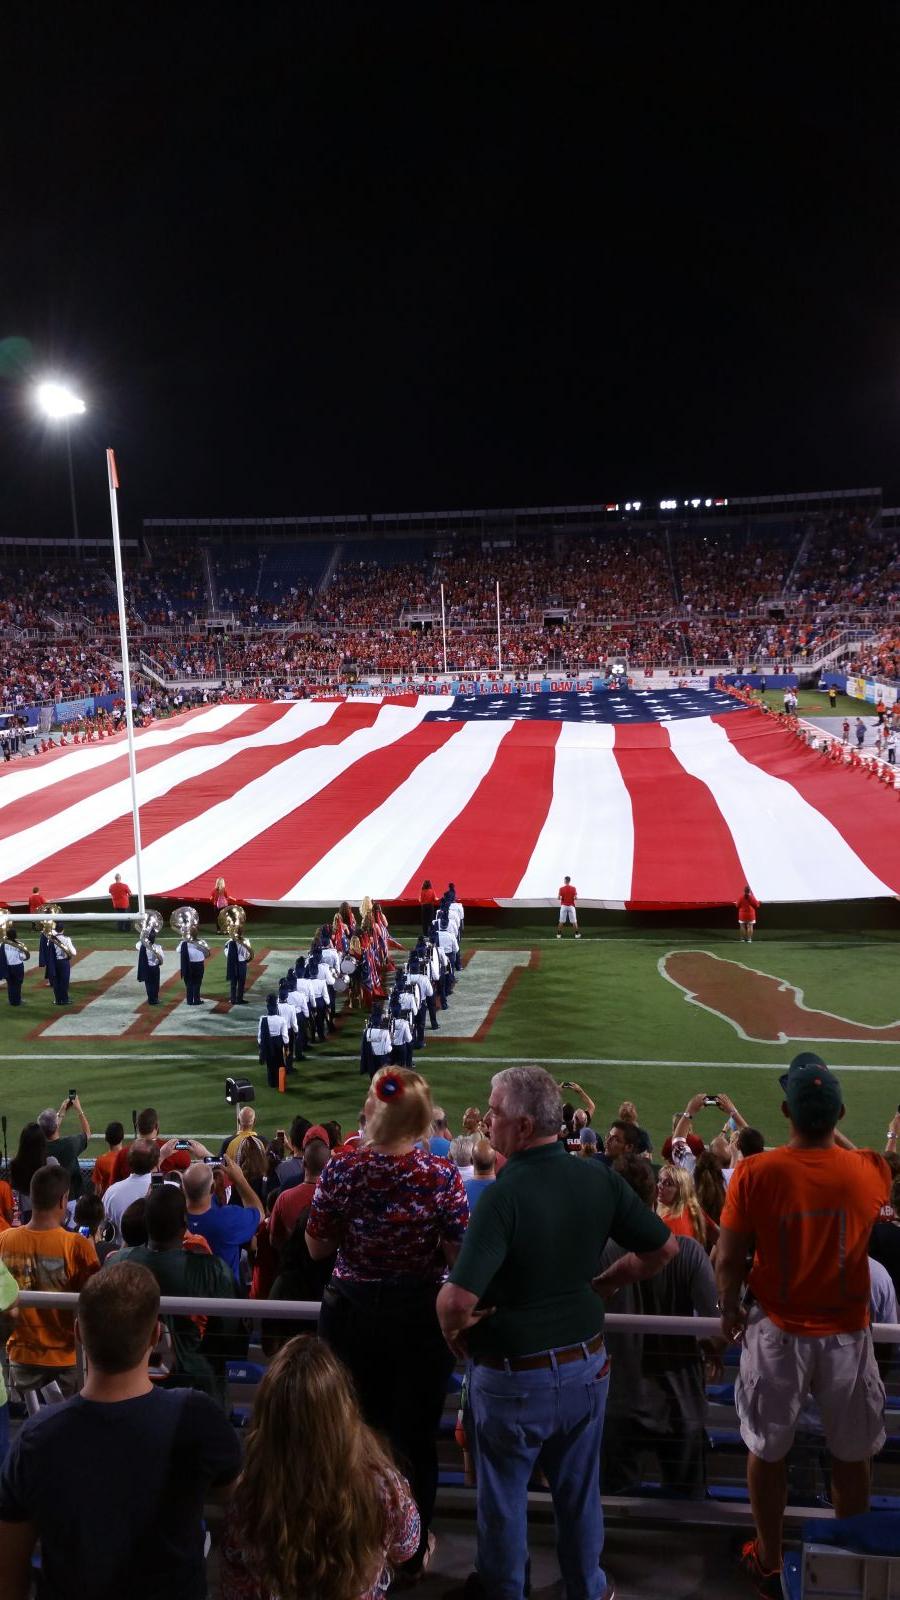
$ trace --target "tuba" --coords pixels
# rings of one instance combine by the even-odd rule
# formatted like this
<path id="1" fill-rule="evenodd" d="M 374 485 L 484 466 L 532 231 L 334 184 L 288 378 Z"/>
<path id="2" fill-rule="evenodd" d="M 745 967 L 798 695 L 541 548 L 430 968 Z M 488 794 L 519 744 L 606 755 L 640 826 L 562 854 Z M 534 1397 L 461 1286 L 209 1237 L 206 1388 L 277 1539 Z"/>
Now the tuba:
<path id="1" fill-rule="evenodd" d="M 244 931 L 246 924 L 246 911 L 241 905 L 231 905 L 222 909 L 218 915 L 217 924 L 220 932 L 230 939 L 241 942 L 252 952 L 250 941 L 246 937 Z"/>
<path id="2" fill-rule="evenodd" d="M 43 908 L 44 914 L 40 922 L 40 930 L 48 938 L 52 937 L 55 930 L 55 920 L 63 915 L 62 909 L 59 905 L 53 904 Z"/>
<path id="3" fill-rule="evenodd" d="M 145 941 L 151 932 L 156 936 L 163 927 L 163 918 L 159 912 L 151 910 L 145 913 L 144 917 L 136 919 L 133 925 L 135 930 L 139 935 L 141 942 Z"/>
<path id="4" fill-rule="evenodd" d="M 7 911 L 0 911 L 0 943 L 8 943 L 19 949 L 26 961 L 30 959 L 30 952 L 28 948 L 18 937 L 15 932 L 14 917 Z"/>
<path id="5" fill-rule="evenodd" d="M 205 956 L 209 955 L 209 948 L 205 941 L 197 936 L 197 931 L 199 924 L 199 916 L 195 907 L 183 906 L 175 910 L 170 917 L 170 926 L 181 941 L 190 940 L 203 950 Z"/>

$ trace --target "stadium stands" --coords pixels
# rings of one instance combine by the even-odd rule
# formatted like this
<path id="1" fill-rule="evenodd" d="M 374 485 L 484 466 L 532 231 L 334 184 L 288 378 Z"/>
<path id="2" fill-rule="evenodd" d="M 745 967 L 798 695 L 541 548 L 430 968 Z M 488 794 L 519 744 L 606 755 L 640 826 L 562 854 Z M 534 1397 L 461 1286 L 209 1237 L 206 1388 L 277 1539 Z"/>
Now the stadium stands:
<path id="1" fill-rule="evenodd" d="M 815 661 L 846 629 L 882 625 L 886 633 L 853 657 L 854 670 L 894 673 L 898 667 L 890 614 L 900 603 L 900 563 L 891 523 L 882 529 L 877 514 L 803 512 L 794 515 L 720 513 L 702 525 L 677 520 L 636 525 L 613 521 L 585 531 L 509 532 L 500 540 L 465 529 L 424 534 L 276 540 L 271 534 L 193 542 L 155 527 L 145 545 L 128 553 L 125 578 L 138 684 L 144 650 L 146 688 L 155 695 L 162 684 L 204 685 L 207 694 L 238 691 L 264 697 L 307 686 L 335 686 L 370 676 L 429 679 L 444 669 L 440 595 L 444 592 L 448 670 L 465 675 L 493 674 L 497 667 L 497 583 L 500 587 L 500 656 L 504 672 L 570 674 L 624 661 L 633 671 L 773 671 Z M 120 692 L 117 625 L 110 567 L 95 552 L 84 564 L 31 562 L 27 553 L 6 575 L 0 607 L 4 709 Z"/>

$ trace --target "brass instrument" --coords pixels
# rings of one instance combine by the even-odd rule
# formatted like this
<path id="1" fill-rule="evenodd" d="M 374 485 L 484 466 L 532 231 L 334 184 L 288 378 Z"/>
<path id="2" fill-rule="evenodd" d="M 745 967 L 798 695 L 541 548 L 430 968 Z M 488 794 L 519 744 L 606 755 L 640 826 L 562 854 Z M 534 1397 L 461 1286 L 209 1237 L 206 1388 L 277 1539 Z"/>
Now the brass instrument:
<path id="1" fill-rule="evenodd" d="M 40 922 L 40 929 L 43 934 L 49 938 L 53 933 L 55 929 L 55 920 L 63 915 L 62 907 L 56 904 L 43 907 L 44 914 Z"/>
<path id="2" fill-rule="evenodd" d="M 138 918 L 133 924 L 135 931 L 139 934 L 141 942 L 145 942 L 151 932 L 156 936 L 163 927 L 163 917 L 159 912 L 151 910 L 146 912 L 143 918 Z"/>
<path id="3" fill-rule="evenodd" d="M 204 953 L 207 958 L 210 953 L 209 947 L 203 939 L 197 936 L 197 931 L 199 924 L 199 916 L 195 907 L 183 906 L 175 910 L 170 917 L 170 926 L 176 933 L 181 941 L 189 940 L 197 945 Z"/>
<path id="4" fill-rule="evenodd" d="M 246 924 L 246 911 L 241 905 L 232 905 L 222 909 L 219 913 L 217 923 L 220 932 L 230 939 L 241 942 L 252 954 L 252 947 L 244 931 Z"/>
<path id="5" fill-rule="evenodd" d="M 10 944 L 20 951 L 25 961 L 30 960 L 31 956 L 28 947 L 20 940 L 15 932 L 14 919 L 8 912 L 0 912 L 0 942 Z"/>

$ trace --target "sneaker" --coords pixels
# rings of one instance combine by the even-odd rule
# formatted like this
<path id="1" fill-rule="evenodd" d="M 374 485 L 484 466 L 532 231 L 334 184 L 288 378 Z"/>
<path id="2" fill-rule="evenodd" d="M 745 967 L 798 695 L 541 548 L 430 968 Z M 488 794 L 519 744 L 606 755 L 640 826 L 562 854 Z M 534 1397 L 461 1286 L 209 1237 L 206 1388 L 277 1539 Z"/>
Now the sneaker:
<path id="1" fill-rule="evenodd" d="M 562 937 L 563 936 L 559 933 L 557 933 L 556 937 L 558 938 L 556 939 L 561 939 Z"/>
<path id="2" fill-rule="evenodd" d="M 783 1600 L 782 1572 L 780 1567 L 774 1571 L 766 1572 L 761 1566 L 758 1554 L 758 1540 L 746 1541 L 742 1546 L 738 1564 L 742 1570 L 755 1586 L 758 1594 L 766 1600 Z"/>
<path id="3" fill-rule="evenodd" d="M 576 931 L 575 936 L 576 940 L 581 938 L 581 933 L 577 932 Z"/>

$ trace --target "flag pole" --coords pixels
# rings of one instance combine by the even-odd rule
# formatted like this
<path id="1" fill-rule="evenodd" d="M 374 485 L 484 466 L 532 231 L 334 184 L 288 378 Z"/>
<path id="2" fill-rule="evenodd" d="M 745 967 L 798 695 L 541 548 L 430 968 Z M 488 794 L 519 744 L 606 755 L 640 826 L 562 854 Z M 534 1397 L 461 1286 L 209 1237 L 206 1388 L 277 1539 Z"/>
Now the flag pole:
<path id="1" fill-rule="evenodd" d="M 441 609 L 442 629 L 444 670 L 445 676 L 448 672 L 447 644 L 446 635 L 445 602 L 444 586 L 443 581 L 440 586 L 441 598 Z"/>
<path id="2" fill-rule="evenodd" d="M 140 819 L 137 792 L 130 668 L 117 499 L 119 484 L 113 449 L 106 449 L 107 462 L 120 639 L 122 659 L 129 774 L 130 781 L 139 915 L 143 918 L 145 911 L 142 871 Z"/>
<path id="3" fill-rule="evenodd" d="M 501 632 L 500 607 L 500 589 L 499 580 L 496 580 L 496 603 L 497 627 L 498 673 L 502 673 Z"/>

